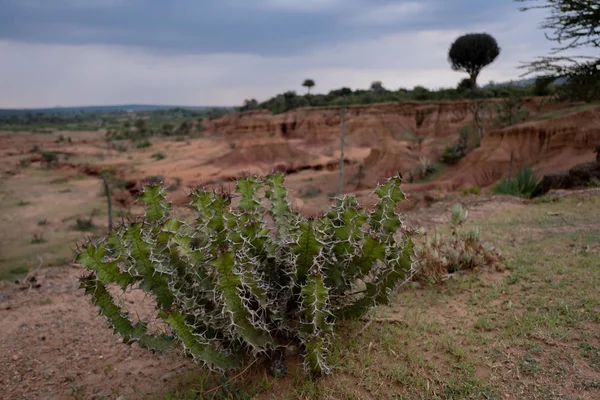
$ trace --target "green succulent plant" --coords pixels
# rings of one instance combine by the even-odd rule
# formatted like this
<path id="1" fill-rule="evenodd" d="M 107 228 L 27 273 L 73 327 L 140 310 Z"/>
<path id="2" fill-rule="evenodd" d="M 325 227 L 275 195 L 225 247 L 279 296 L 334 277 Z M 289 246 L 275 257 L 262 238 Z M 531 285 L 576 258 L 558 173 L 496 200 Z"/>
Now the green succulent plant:
<path id="1" fill-rule="evenodd" d="M 145 186 L 141 199 L 146 206 L 144 218 L 125 223 L 103 238 L 78 248 L 76 261 L 90 271 L 80 282 L 117 334 L 124 336 L 126 343 L 137 342 L 140 346 L 157 351 L 165 351 L 174 346 L 180 346 L 197 362 L 219 370 L 235 369 L 241 365 L 245 356 L 271 353 L 294 341 L 302 350 L 307 370 L 316 374 L 328 373 L 330 369 L 327 359 L 335 324 L 342 319 L 361 317 L 374 305 L 388 302 L 391 290 L 411 274 L 413 249 L 412 234 L 404 229 L 395 206 L 406 197 L 400 189 L 401 177 L 393 177 L 376 189 L 378 200 L 371 211 L 361 208 L 353 196 L 339 197 L 324 215 L 309 218 L 291 209 L 282 174 L 272 174 L 263 179 L 251 175 L 236 182 L 236 195 L 198 189 L 189 195 L 190 206 L 196 213 L 195 221 L 185 222 L 175 218 L 162 186 Z M 169 332 L 148 328 L 148 321 L 135 322 L 117 303 L 109 290 L 112 285 L 123 289 L 141 289 L 153 295 L 160 319 L 169 327 Z"/>

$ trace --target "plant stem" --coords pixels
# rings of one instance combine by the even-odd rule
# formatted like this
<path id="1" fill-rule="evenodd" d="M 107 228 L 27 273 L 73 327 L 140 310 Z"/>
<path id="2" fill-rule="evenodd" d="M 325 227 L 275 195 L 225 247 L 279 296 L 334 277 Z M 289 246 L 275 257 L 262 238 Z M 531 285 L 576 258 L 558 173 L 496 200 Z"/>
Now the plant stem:
<path id="1" fill-rule="evenodd" d="M 340 166 L 338 193 L 341 196 L 343 192 L 343 179 L 344 157 L 344 150 L 346 130 L 346 125 L 345 121 L 346 117 L 346 96 L 344 96 L 344 104 L 342 116 L 342 128 L 341 143 Z"/>

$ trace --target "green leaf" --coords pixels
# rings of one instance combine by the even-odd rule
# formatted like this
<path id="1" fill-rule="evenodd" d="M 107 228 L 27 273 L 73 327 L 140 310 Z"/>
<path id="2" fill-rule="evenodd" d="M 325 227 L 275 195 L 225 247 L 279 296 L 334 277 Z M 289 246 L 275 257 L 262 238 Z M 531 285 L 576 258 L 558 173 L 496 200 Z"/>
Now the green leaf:
<path id="1" fill-rule="evenodd" d="M 261 210 L 262 206 L 259 198 L 257 195 L 257 191 L 261 186 L 261 182 L 257 177 L 253 176 L 248 176 L 238 180 L 236 185 L 236 189 L 242 196 L 241 200 L 238 207 L 241 210 L 248 212 L 255 212 Z"/>
<path id="2" fill-rule="evenodd" d="M 303 285 L 306 281 L 307 275 L 309 270 L 312 266 L 315 258 L 318 254 L 323 245 L 316 238 L 314 230 L 314 226 L 315 222 L 311 220 L 307 220 L 302 222 L 294 229 L 292 234 L 295 236 L 295 244 L 291 245 L 296 256 L 295 264 L 296 266 L 296 277 L 298 284 Z"/>
<path id="3" fill-rule="evenodd" d="M 155 185 L 153 186 L 146 186 L 142 194 L 139 198 L 146 204 L 146 212 L 145 216 L 148 221 L 153 221 L 161 219 L 165 217 L 171 213 L 171 203 L 167 202 L 165 198 L 165 192 L 161 185 Z"/>
<path id="4" fill-rule="evenodd" d="M 194 332 L 191 327 L 186 324 L 185 317 L 177 312 L 174 311 L 169 313 L 161 313 L 159 316 L 165 320 L 177 333 L 178 338 L 181 340 L 186 350 L 195 358 L 199 359 L 207 364 L 212 368 L 217 368 L 221 370 L 226 370 L 238 368 L 241 362 L 240 358 L 233 354 L 229 354 L 219 351 L 216 346 L 216 341 L 208 339 L 199 334 Z"/>
<path id="5" fill-rule="evenodd" d="M 83 265 L 87 268 L 95 271 L 98 278 L 103 282 L 108 284 L 114 282 L 116 283 L 124 289 L 130 284 L 133 283 L 133 277 L 128 273 L 120 271 L 116 261 L 108 262 L 104 261 L 107 252 L 105 248 L 91 244 L 90 244 L 80 252 L 77 257 L 76 262 Z"/>
<path id="6" fill-rule="evenodd" d="M 141 346 L 152 350 L 164 352 L 168 350 L 172 343 L 163 338 L 147 334 L 146 325 L 140 322 L 133 326 L 127 314 L 120 309 L 114 302 L 111 296 L 102 282 L 98 280 L 93 275 L 81 279 L 81 287 L 85 289 L 85 293 L 92 296 L 92 303 L 99 308 L 101 315 L 105 316 L 109 322 L 115 333 L 123 336 L 126 343 L 135 341 Z"/>
<path id="7" fill-rule="evenodd" d="M 322 336 L 314 335 L 307 339 L 304 343 L 306 353 L 305 356 L 305 364 L 308 370 L 316 374 L 325 374 L 329 373 L 330 369 L 327 362 L 327 342 Z"/>
<path id="8" fill-rule="evenodd" d="M 142 279 L 141 288 L 152 292 L 155 296 L 159 307 L 164 308 L 169 308 L 173 302 L 173 295 L 169 289 L 167 281 L 163 273 L 157 271 L 151 258 L 153 243 L 146 242 L 142 236 L 141 223 L 135 223 L 130 225 L 129 229 L 124 236 L 128 241 L 130 246 L 130 255 L 134 269 Z"/>
<path id="9" fill-rule="evenodd" d="M 224 252 L 213 263 L 218 273 L 217 284 L 216 288 L 221 294 L 225 304 L 223 311 L 229 314 L 235 330 L 246 342 L 255 348 L 262 350 L 273 343 L 269 334 L 263 329 L 252 324 L 252 319 L 249 311 L 245 306 L 243 301 L 239 294 L 242 288 L 242 282 L 239 272 L 235 270 L 233 252 Z"/>

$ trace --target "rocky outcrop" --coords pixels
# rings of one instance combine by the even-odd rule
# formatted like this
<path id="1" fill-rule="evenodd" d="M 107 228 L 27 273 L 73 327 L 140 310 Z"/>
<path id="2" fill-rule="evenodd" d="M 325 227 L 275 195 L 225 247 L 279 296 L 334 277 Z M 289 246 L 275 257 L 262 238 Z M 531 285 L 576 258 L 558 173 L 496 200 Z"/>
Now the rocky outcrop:
<path id="1" fill-rule="evenodd" d="M 542 193 L 546 193 L 553 189 L 572 189 L 576 188 L 587 187 L 593 179 L 600 180 L 600 161 L 593 161 L 595 162 L 590 162 L 579 164 L 567 171 L 563 171 L 556 173 L 545 175 L 540 184 Z"/>

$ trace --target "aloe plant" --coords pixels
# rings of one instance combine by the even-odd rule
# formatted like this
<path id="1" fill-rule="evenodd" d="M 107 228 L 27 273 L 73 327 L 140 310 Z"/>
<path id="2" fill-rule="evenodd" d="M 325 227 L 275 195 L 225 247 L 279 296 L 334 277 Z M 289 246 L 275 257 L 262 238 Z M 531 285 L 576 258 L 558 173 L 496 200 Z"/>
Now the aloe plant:
<path id="1" fill-rule="evenodd" d="M 146 207 L 144 218 L 125 223 L 97 241 L 87 243 L 77 250 L 77 261 L 90 271 L 82 280 L 82 286 L 116 333 L 125 337 L 126 343 L 136 342 L 141 346 L 156 351 L 164 351 L 178 345 L 197 362 L 219 370 L 238 368 L 246 356 L 272 353 L 293 341 L 302 348 L 307 371 L 320 374 L 329 372 L 328 354 L 336 323 L 345 318 L 360 318 L 374 305 L 387 302 L 396 284 L 407 279 L 412 267 L 413 244 L 411 234 L 404 230 L 399 216 L 395 211 L 397 203 L 405 198 L 400 188 L 401 177 L 393 177 L 375 190 L 379 200 L 371 211 L 361 208 L 353 196 L 339 197 L 325 214 L 310 218 L 291 210 L 282 174 L 272 174 L 263 179 L 251 176 L 238 180 L 236 186 L 237 195 L 200 190 L 190 193 L 190 206 L 196 213 L 195 221 L 182 221 L 175 218 L 162 186 L 145 186 L 141 199 Z M 113 298 L 109 286 L 146 291 L 155 298 L 159 317 L 170 329 L 169 333 L 148 329 L 148 321 L 134 322 Z"/>

